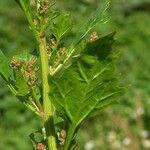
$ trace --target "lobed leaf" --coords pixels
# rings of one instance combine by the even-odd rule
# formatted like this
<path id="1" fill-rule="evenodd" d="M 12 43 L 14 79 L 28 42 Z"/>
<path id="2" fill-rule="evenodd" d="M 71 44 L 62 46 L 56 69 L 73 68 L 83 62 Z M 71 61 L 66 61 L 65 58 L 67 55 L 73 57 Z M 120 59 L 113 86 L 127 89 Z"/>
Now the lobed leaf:
<path id="1" fill-rule="evenodd" d="M 53 101 L 53 103 L 62 118 L 66 120 L 66 118 L 69 125 L 66 142 L 65 143 L 64 150 L 70 149 L 70 147 L 73 143 L 75 136 L 75 134 L 79 126 L 85 119 L 89 117 L 93 114 L 96 113 L 105 107 L 117 101 L 117 97 L 122 93 L 122 88 L 120 88 L 117 80 L 118 76 L 115 71 L 114 62 L 114 58 L 112 49 L 112 45 L 114 41 L 114 33 L 111 33 L 93 42 L 88 44 L 78 57 L 73 59 L 71 64 L 67 68 L 60 71 L 55 74 L 55 76 L 50 76 L 50 80 L 49 80 L 51 88 L 50 96 Z"/>
<path id="2" fill-rule="evenodd" d="M 96 110 L 99 110 L 104 107 L 115 101 L 116 101 L 116 97 L 121 91 L 118 85 L 117 78 L 118 77 L 115 72 L 114 64 L 114 60 L 111 47 L 113 43 L 113 38 L 114 34 L 110 34 L 92 43 L 87 44 L 87 46 L 80 56 L 73 61 L 71 66 L 70 66 L 65 70 L 63 70 L 63 73 L 59 74 L 59 72 L 53 77 L 52 75 L 50 78 L 51 91 L 50 95 L 56 108 L 63 118 L 68 118 L 69 121 L 77 126 L 87 117 Z"/>

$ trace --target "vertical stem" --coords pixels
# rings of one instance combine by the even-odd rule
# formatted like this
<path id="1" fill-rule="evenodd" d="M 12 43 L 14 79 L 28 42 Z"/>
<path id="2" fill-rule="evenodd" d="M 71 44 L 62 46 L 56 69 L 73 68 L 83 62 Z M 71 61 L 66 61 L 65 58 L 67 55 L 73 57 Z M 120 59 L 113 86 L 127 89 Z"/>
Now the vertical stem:
<path id="1" fill-rule="evenodd" d="M 55 132 L 53 120 L 53 106 L 49 97 L 49 92 L 50 90 L 48 82 L 49 71 L 48 58 L 46 50 L 46 42 L 45 37 L 40 37 L 38 41 L 39 41 L 39 47 L 41 63 L 42 77 L 42 86 L 43 94 L 42 92 L 43 100 L 44 116 L 44 124 L 46 132 L 48 147 L 49 150 L 57 150 L 56 145 Z"/>
<path id="2" fill-rule="evenodd" d="M 46 136 L 48 145 L 48 149 L 51 150 L 57 150 L 56 144 L 54 124 L 53 121 L 53 106 L 49 97 L 49 92 L 50 90 L 48 82 L 49 70 L 48 58 L 47 54 L 46 41 L 45 36 L 41 36 L 41 32 L 37 31 L 36 26 L 33 21 L 32 15 L 28 6 L 28 4 L 22 0 L 19 1 L 19 2 L 21 6 L 24 11 L 26 17 L 29 23 L 35 37 L 39 45 L 40 58 L 41 62 L 42 86 L 42 96 L 43 100 L 44 118 L 44 124 L 46 132 Z"/>

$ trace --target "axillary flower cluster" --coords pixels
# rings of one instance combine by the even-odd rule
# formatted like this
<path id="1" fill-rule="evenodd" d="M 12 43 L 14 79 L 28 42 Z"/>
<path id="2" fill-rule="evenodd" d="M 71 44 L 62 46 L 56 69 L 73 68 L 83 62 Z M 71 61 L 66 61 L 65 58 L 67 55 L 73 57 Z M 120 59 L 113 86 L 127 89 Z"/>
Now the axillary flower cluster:
<path id="1" fill-rule="evenodd" d="M 30 88 L 33 89 L 36 87 L 37 81 L 38 80 L 37 75 L 38 68 L 36 66 L 36 59 L 32 57 L 27 61 L 24 60 L 19 58 L 18 60 L 15 56 L 13 56 L 11 61 L 10 66 L 12 67 L 14 74 L 14 75 L 19 73 L 19 74 L 23 76 L 27 83 Z"/>

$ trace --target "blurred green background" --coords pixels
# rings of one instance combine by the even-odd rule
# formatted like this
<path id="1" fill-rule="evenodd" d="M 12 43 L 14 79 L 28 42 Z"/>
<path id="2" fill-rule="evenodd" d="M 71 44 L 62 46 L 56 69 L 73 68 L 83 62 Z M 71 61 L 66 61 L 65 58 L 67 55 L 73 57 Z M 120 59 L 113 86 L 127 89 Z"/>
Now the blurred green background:
<path id="1" fill-rule="evenodd" d="M 118 60 L 118 68 L 121 74 L 121 82 L 127 86 L 126 94 L 119 100 L 118 104 L 112 106 L 99 113 L 98 115 L 92 118 L 83 124 L 78 137 L 79 146 L 77 150 L 146 150 L 150 149 L 150 74 L 150 0 L 113 0 L 109 12 L 113 18 L 105 25 L 98 26 L 97 29 L 101 35 L 108 33 L 115 30 L 117 31 L 116 38 L 116 42 L 114 48 L 120 51 L 120 56 Z M 24 106 L 13 96 L 11 94 L 0 77 L 0 150 L 32 150 L 32 144 L 29 139 L 29 134 L 41 128 L 38 118 L 31 112 L 26 110 Z M 35 46 L 35 42 L 29 29 L 26 21 L 21 10 L 13 0 L 0 0 L 0 49 L 9 57 L 10 57 L 17 52 L 18 53 L 27 50 L 34 50 Z M 76 28 L 73 29 L 75 33 L 79 26 L 80 25 L 89 18 L 90 14 L 96 9 L 101 0 L 61 0 L 57 2 L 57 7 L 71 12 Z"/>

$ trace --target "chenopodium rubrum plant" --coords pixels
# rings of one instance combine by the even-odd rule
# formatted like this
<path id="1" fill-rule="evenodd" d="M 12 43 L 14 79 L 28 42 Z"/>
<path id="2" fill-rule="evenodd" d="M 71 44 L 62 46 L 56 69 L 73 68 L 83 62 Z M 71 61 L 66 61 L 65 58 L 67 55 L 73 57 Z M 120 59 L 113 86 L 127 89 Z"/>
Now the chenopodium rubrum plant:
<path id="1" fill-rule="evenodd" d="M 44 129 L 31 134 L 30 136 L 34 144 L 35 149 L 40 150 L 48 149 L 49 150 L 72 150 L 77 146 L 76 139 L 76 134 L 80 127 L 81 123 L 101 110 L 105 107 L 115 102 L 118 97 L 122 93 L 122 89 L 119 85 L 118 79 L 118 75 L 115 70 L 115 66 L 116 52 L 112 50 L 112 45 L 114 41 L 114 32 L 108 34 L 104 36 L 99 37 L 97 32 L 93 32 L 89 35 L 92 29 L 99 23 L 103 24 L 106 23 L 109 18 L 106 12 L 110 3 L 109 1 L 104 2 L 94 15 L 90 18 L 88 22 L 81 26 L 81 27 L 74 37 L 68 40 L 67 38 L 73 26 L 72 20 L 69 14 L 54 9 L 55 3 L 47 0 L 16 0 L 16 1 L 24 12 L 32 32 L 37 42 L 38 49 L 37 52 L 37 56 L 28 53 L 14 56 L 11 60 L 8 60 L 4 54 L 0 50 L 0 74 L 14 95 L 24 104 L 42 118 Z M 35 140 L 35 133 L 40 132 L 43 137 L 40 142 Z"/>

